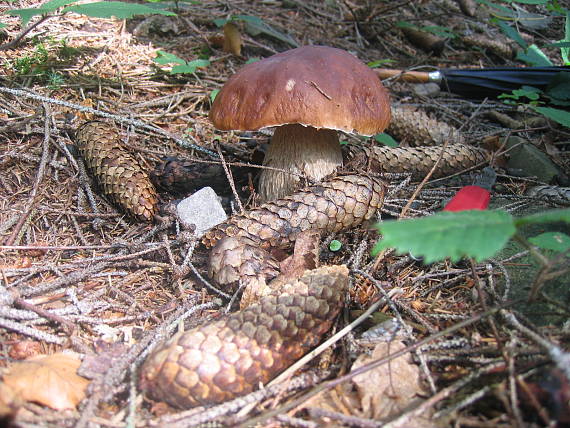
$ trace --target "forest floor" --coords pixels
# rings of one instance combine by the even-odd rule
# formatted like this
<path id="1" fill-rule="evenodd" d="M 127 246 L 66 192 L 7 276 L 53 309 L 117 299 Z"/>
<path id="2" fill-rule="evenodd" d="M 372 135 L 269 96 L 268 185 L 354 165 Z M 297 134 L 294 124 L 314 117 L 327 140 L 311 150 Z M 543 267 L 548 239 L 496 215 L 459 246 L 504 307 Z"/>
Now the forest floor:
<path id="1" fill-rule="evenodd" d="M 386 292 L 398 290 L 372 317 L 276 388 L 213 407 L 181 411 L 151 400 L 137 390 L 136 373 L 152 345 L 178 328 L 190 328 L 222 315 L 228 305 L 205 286 L 207 250 L 186 237 L 162 210 L 159 223 L 138 222 L 116 208 L 80 170 L 74 149 L 74 130 L 85 121 L 104 117 L 116 123 L 126 146 L 147 172 L 159 171 L 165 157 L 178 157 L 189 163 L 220 164 L 200 148 L 223 154 L 227 164 L 254 164 L 268 138 L 266 133 L 217 131 L 208 118 L 214 93 L 245 63 L 303 45 L 325 45 L 347 50 L 369 65 L 420 71 L 461 67 L 524 66 L 516 57 L 519 45 L 504 35 L 493 19 L 499 12 L 486 4 L 447 0 L 401 1 L 238 1 L 156 2 L 176 12 L 176 16 L 153 15 L 126 20 L 95 18 L 73 13 L 48 17 L 19 40 L 22 26 L 17 16 L 0 15 L 0 97 L 0 368 L 5 377 L 0 386 L 0 416 L 20 427 L 79 427 L 209 426 L 497 427 L 569 426 L 570 380 L 558 368 L 553 352 L 569 348 L 569 288 L 544 287 L 536 304 L 511 307 L 511 300 L 527 296 L 532 284 L 546 282 L 526 248 L 515 247 L 484 263 L 445 261 L 426 265 L 409 256 L 387 251 L 374 258 L 369 252 L 379 238 L 375 231 L 362 228 L 324 237 L 320 255 L 322 264 L 348 264 L 351 269 L 351 289 L 347 308 L 336 329 L 351 322 Z M 570 167 L 569 130 L 523 106 L 492 99 L 472 100 L 440 90 L 425 95 L 413 84 L 388 79 L 384 82 L 395 106 L 410 106 L 428 115 L 430 121 L 417 124 L 428 128 L 443 123 L 457 129 L 467 143 L 479 146 L 485 141 L 503 142 L 514 136 L 534 147 L 555 171 L 552 183 L 503 165 L 493 165 L 498 175 L 492 202 L 515 215 L 565 205 L 526 196 L 528 188 L 542 184 L 565 184 Z M 547 26 L 513 20 L 526 43 L 539 45 L 555 66 L 561 64 L 559 48 L 545 46 L 564 37 L 564 19 L 541 6 L 519 4 L 519 10 L 549 18 Z M 474 175 L 426 183 L 405 217 L 433 214 L 462 186 L 471 183 Z M 378 323 L 396 319 L 408 326 L 390 345 L 363 339 L 362 332 Z M 257 203 L 254 186 L 258 168 L 234 169 L 237 192 L 247 209 Z M 360 380 L 345 375 L 359 366 L 424 340 L 421 346 L 370 371 Z M 172 65 L 156 62 L 160 50 L 188 61 L 209 60 L 208 64 L 188 74 L 171 73 Z M 407 183 L 385 205 L 381 218 L 398 217 L 419 183 Z M 240 51 L 223 49 L 224 31 L 215 21 L 231 18 L 241 37 Z M 227 210 L 236 206 L 230 182 L 222 175 L 213 180 Z M 0 9 L 39 7 L 38 2 L 23 0 L 1 5 Z M 160 189 L 161 207 L 181 196 Z M 208 183 L 198 177 L 184 189 L 189 193 Z M 434 30 L 418 35 L 400 22 Z M 339 251 L 329 250 L 333 238 L 343 244 Z M 26 366 L 23 360 L 55 355 Z M 485 313 L 503 304 L 502 313 Z"/>

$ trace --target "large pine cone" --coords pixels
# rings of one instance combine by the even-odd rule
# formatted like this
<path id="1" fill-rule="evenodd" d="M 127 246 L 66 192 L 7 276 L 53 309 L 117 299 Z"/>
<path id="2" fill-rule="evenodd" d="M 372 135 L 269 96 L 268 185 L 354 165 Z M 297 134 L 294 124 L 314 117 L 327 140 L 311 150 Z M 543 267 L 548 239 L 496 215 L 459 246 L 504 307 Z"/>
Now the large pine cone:
<path id="1" fill-rule="evenodd" d="M 151 221 L 157 212 L 158 198 L 157 193 L 147 174 L 136 158 L 121 145 L 121 138 L 115 126 L 110 123 L 99 121 L 92 121 L 82 125 L 76 132 L 76 143 L 79 151 L 89 171 L 94 177 L 105 195 L 113 202 L 135 218 L 146 221 Z"/>

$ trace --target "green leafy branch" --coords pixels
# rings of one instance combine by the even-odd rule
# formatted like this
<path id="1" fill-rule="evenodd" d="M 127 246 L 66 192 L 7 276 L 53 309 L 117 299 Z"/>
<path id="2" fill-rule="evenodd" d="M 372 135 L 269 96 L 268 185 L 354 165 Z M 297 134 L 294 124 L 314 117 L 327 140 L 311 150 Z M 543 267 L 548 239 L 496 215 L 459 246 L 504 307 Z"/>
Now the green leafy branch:
<path id="1" fill-rule="evenodd" d="M 536 30 L 548 27 L 555 15 L 561 16 L 565 16 L 565 35 L 563 39 L 555 43 L 544 46 L 547 47 L 559 47 L 561 52 L 561 57 L 564 64 L 570 65 L 570 10 L 559 5 L 557 1 L 549 0 L 505 0 L 502 2 L 514 6 L 511 7 L 499 4 L 486 0 L 476 0 L 480 3 L 489 7 L 494 17 L 490 20 L 499 27 L 504 34 L 519 45 L 523 49 L 516 55 L 518 59 L 532 66 L 552 66 L 553 64 L 545 53 L 535 44 L 528 45 L 517 29 L 520 26 Z M 551 12 L 552 16 L 526 12 L 516 5 L 516 3 L 534 5 L 543 5 Z M 518 25 L 510 25 L 511 22 Z"/>
<path id="2" fill-rule="evenodd" d="M 562 72 L 553 78 L 545 92 L 535 87 L 527 86 L 512 91 L 511 94 L 502 94 L 498 97 L 508 103 L 520 103 L 525 104 L 538 113 L 562 125 L 570 128 L 570 112 L 557 108 L 544 106 L 543 99 L 547 99 L 549 104 L 564 106 L 570 106 L 570 72 Z"/>
<path id="3" fill-rule="evenodd" d="M 448 258 L 455 262 L 465 257 L 472 258 L 479 262 L 494 256 L 513 237 L 529 249 L 542 266 L 543 270 L 553 269 L 553 264 L 535 248 L 538 247 L 566 254 L 570 251 L 570 237 L 562 233 L 542 234 L 527 241 L 517 231 L 527 224 L 561 222 L 570 223 L 570 209 L 558 209 L 517 218 L 502 210 L 490 211 L 479 211 L 441 212 L 431 216 L 414 219 L 385 221 L 376 225 L 383 237 L 374 247 L 372 251 L 373 256 L 386 249 L 393 248 L 400 254 L 410 253 L 417 257 L 422 257 L 427 264 Z M 533 291 L 534 295 L 539 288 L 538 284 Z"/>
<path id="4" fill-rule="evenodd" d="M 175 64 L 170 70 L 170 74 L 176 74 L 195 73 L 197 68 L 206 67 L 210 65 L 210 61 L 205 59 L 198 59 L 190 61 L 186 61 L 173 54 L 158 50 L 156 57 L 152 60 L 160 65 Z"/>
<path id="5" fill-rule="evenodd" d="M 118 1 L 98 1 L 90 3 L 85 3 L 77 4 L 79 0 L 50 0 L 45 3 L 37 7 L 32 8 L 12 9 L 6 11 L 5 14 L 20 17 L 22 27 L 26 27 L 18 37 L 10 43 L 3 45 L 0 49 L 9 49 L 14 47 L 22 40 L 25 35 L 42 22 L 49 18 L 70 12 L 74 12 L 92 17 L 103 18 L 108 18 L 115 17 L 121 19 L 128 19 L 138 15 L 160 14 L 170 16 L 176 15 L 174 12 L 163 10 L 161 5 L 154 4 L 148 5 L 136 3 L 130 3 Z M 29 25 L 30 20 L 39 15 L 41 18 L 33 24 Z"/>

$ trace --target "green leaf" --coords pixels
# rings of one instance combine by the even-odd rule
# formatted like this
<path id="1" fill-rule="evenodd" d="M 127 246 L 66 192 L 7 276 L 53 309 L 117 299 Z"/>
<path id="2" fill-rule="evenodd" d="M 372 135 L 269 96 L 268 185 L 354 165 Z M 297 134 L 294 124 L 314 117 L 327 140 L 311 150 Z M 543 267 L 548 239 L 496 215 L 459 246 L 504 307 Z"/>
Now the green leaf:
<path id="1" fill-rule="evenodd" d="M 260 60 L 260 58 L 258 57 L 253 57 L 249 59 L 244 63 L 247 64 L 248 64 L 256 62 Z"/>
<path id="2" fill-rule="evenodd" d="M 245 29 L 248 34 L 255 37 L 261 34 L 283 42 L 290 45 L 294 47 L 299 47 L 299 44 L 290 36 L 276 29 L 259 18 L 246 15 L 239 15 L 233 18 L 236 20 L 241 20 L 246 22 L 246 27 Z"/>
<path id="3" fill-rule="evenodd" d="M 160 50 L 158 51 L 157 52 L 157 56 L 152 60 L 155 62 L 162 65 L 171 64 L 186 64 L 185 60 L 171 53 L 165 52 Z"/>
<path id="4" fill-rule="evenodd" d="M 523 4 L 538 5 L 542 5 L 547 3 L 549 1 L 547 0 L 506 0 L 509 2 L 519 3 Z"/>
<path id="5" fill-rule="evenodd" d="M 452 39 L 457 37 L 457 35 L 451 30 L 445 27 L 433 25 L 431 26 L 422 26 L 421 29 L 422 30 L 433 34 L 444 38 L 448 38 Z"/>
<path id="6" fill-rule="evenodd" d="M 555 75 L 550 82 L 547 89 L 545 90 L 546 95 L 550 97 L 556 101 L 570 101 L 570 72 L 560 72 Z"/>
<path id="7" fill-rule="evenodd" d="M 513 90 L 511 94 L 507 94 L 503 93 L 498 96 L 499 99 L 513 99 L 518 101 L 521 98 L 525 97 L 532 101 L 538 100 L 542 92 L 540 89 L 529 86 L 523 86 L 522 88 Z"/>
<path id="8" fill-rule="evenodd" d="M 517 59 L 521 60 L 532 66 L 552 66 L 553 64 L 543 52 L 535 44 L 531 44 L 524 52 L 517 52 Z"/>
<path id="9" fill-rule="evenodd" d="M 517 30 L 505 22 L 497 19 L 492 19 L 491 21 L 497 24 L 505 35 L 520 45 L 523 49 L 527 49 L 528 45 Z"/>
<path id="10" fill-rule="evenodd" d="M 371 68 L 377 68 L 386 64 L 394 63 L 396 61 L 389 59 L 383 59 L 379 60 L 373 61 L 367 63 L 367 66 Z"/>
<path id="11" fill-rule="evenodd" d="M 570 41 L 562 41 L 558 42 L 545 45 L 545 47 L 570 47 Z"/>
<path id="12" fill-rule="evenodd" d="M 418 27 L 414 25 L 409 22 L 405 21 L 399 21 L 394 24 L 398 27 L 403 28 L 412 28 L 417 29 Z"/>
<path id="13" fill-rule="evenodd" d="M 76 3 L 79 1 L 77 0 L 51 0 L 41 5 L 41 9 L 47 10 L 49 11 L 53 11 L 61 7 L 66 6 L 72 3 Z"/>
<path id="14" fill-rule="evenodd" d="M 463 257 L 472 257 L 479 261 L 490 257 L 500 250 L 515 232 L 515 228 L 511 215 L 503 211 L 484 211 L 474 210 L 457 212 L 441 212 L 431 216 L 415 219 L 396 221 L 387 221 L 376 225 L 384 237 L 377 243 L 373 250 L 374 254 L 385 248 L 394 248 L 401 254 L 412 252 L 416 257 L 422 256 L 427 264 L 450 257 L 452 261 L 456 261 Z"/>
<path id="15" fill-rule="evenodd" d="M 210 99 L 212 103 L 213 103 L 216 97 L 220 90 L 221 89 L 214 89 L 216 90 L 211 91 L 210 95 Z"/>
<path id="16" fill-rule="evenodd" d="M 339 251 L 342 247 L 342 243 L 340 241 L 336 240 L 331 240 L 331 241 L 329 244 L 329 250 L 333 252 Z"/>
<path id="17" fill-rule="evenodd" d="M 213 20 L 213 23 L 219 28 L 223 27 L 227 22 L 232 21 L 241 21 L 252 24 L 257 25 L 263 25 L 264 23 L 262 19 L 258 17 L 247 15 L 234 15 L 227 18 L 217 18 Z"/>
<path id="18" fill-rule="evenodd" d="M 398 147 L 398 142 L 395 140 L 389 135 L 385 133 L 380 133 L 373 136 L 374 140 L 389 147 Z"/>
<path id="19" fill-rule="evenodd" d="M 546 4 L 549 1 L 547 0 L 506 0 L 509 2 L 519 3 L 523 4 L 540 5 Z"/>
<path id="20" fill-rule="evenodd" d="M 6 14 L 13 16 L 19 16 L 22 22 L 22 26 L 26 26 L 32 17 L 45 14 L 50 12 L 46 10 L 39 8 L 26 8 L 24 9 L 14 9 L 6 11 Z"/>
<path id="21" fill-rule="evenodd" d="M 22 22 L 22 26 L 26 26 L 29 22 L 32 17 L 39 15 L 44 15 L 54 11 L 68 4 L 77 2 L 79 0 L 51 0 L 37 8 L 33 8 L 13 9 L 6 11 L 6 14 L 13 16 L 19 16 Z"/>
<path id="22" fill-rule="evenodd" d="M 542 212 L 522 217 L 515 220 L 515 224 L 518 228 L 523 225 L 535 223 L 540 223 L 563 222 L 570 223 L 570 208 L 565 209 L 559 209 Z"/>
<path id="23" fill-rule="evenodd" d="M 218 18 L 213 20 L 213 23 L 219 28 L 223 27 L 228 21 L 228 19 L 222 18 Z"/>
<path id="24" fill-rule="evenodd" d="M 237 21 L 241 21 L 258 25 L 263 25 L 264 21 L 260 18 L 255 16 L 245 15 L 236 15 L 232 17 L 232 20 Z"/>
<path id="25" fill-rule="evenodd" d="M 70 11 L 82 14 L 92 17 L 107 18 L 115 17 L 121 19 L 128 19 L 138 15 L 159 14 L 169 16 L 176 16 L 176 14 L 170 11 L 156 9 L 143 4 L 122 2 L 118 1 L 103 1 L 99 2 L 89 3 L 66 7 L 62 12 L 70 12 Z"/>
<path id="26" fill-rule="evenodd" d="M 566 127 L 570 128 L 570 112 L 563 110 L 550 107 L 531 106 L 534 110 L 552 120 Z"/>
<path id="27" fill-rule="evenodd" d="M 485 0 L 477 0 L 478 3 L 484 4 L 501 12 L 507 16 L 505 17 L 510 17 L 513 15 L 514 11 L 510 9 L 500 5 L 498 5 L 489 1 Z"/>
<path id="28" fill-rule="evenodd" d="M 561 56 L 564 63 L 565 64 L 569 64 L 570 62 L 570 12 L 567 12 L 565 22 L 565 35 L 564 40 L 561 40 L 562 43 L 566 43 L 568 45 L 564 46 L 561 46 Z"/>
<path id="29" fill-rule="evenodd" d="M 546 232 L 534 237 L 528 239 L 534 245 L 539 247 L 543 249 L 552 250 L 558 252 L 564 252 L 570 250 L 570 237 L 562 232 Z"/>
<path id="30" fill-rule="evenodd" d="M 209 60 L 198 59 L 179 65 L 173 66 L 169 74 L 181 74 L 194 73 L 198 67 L 205 67 L 211 64 Z"/>

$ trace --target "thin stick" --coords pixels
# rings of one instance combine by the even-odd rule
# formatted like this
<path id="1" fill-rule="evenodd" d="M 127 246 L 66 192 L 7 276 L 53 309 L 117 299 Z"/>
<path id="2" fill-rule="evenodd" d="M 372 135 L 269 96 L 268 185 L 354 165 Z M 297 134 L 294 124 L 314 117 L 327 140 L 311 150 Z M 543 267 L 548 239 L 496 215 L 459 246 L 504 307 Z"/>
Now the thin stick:
<path id="1" fill-rule="evenodd" d="M 49 125 L 51 117 L 51 110 L 48 104 L 43 105 L 45 115 L 44 126 L 44 137 L 42 147 L 42 154 L 35 182 L 34 183 L 28 199 L 28 203 L 22 215 L 13 230 L 10 236 L 5 240 L 5 245 L 13 245 L 22 228 L 30 216 L 34 206 L 37 202 L 37 196 L 39 185 L 43 178 L 47 162 L 48 162 L 50 131 Z"/>
<path id="2" fill-rule="evenodd" d="M 217 154 L 196 144 L 191 143 L 176 137 L 161 129 L 148 124 L 142 121 L 104 112 L 99 110 L 84 106 L 55 99 L 42 96 L 33 92 L 9 88 L 0 86 L 0 92 L 8 93 L 17 97 L 22 97 L 29 98 L 48 103 L 62 106 L 79 111 L 89 113 L 101 117 L 107 118 L 112 120 L 139 128 L 148 130 L 171 139 L 184 148 L 190 148 L 209 155 L 214 158 L 217 158 Z"/>
<path id="3" fill-rule="evenodd" d="M 38 21 L 30 25 L 25 29 L 18 34 L 13 40 L 0 46 L 0 51 L 4 51 L 14 49 L 27 34 L 42 23 L 54 15 L 46 15 L 44 14 Z"/>
<path id="4" fill-rule="evenodd" d="M 416 188 L 414 192 L 401 212 L 399 218 L 400 219 L 404 218 L 404 217 L 419 194 L 425 185 L 433 174 L 437 168 L 442 159 L 446 149 L 449 143 L 449 140 L 446 140 L 442 146 L 440 153 L 436 161 L 430 170 Z"/>
<path id="5" fill-rule="evenodd" d="M 236 189 L 234 180 L 231 171 L 228 167 L 224 157 L 221 150 L 220 146 L 218 143 L 217 148 L 218 155 L 221 161 L 221 164 L 223 168 L 229 183 L 240 213 L 244 213 L 244 208 Z"/>

